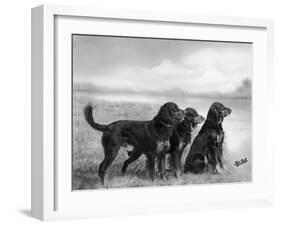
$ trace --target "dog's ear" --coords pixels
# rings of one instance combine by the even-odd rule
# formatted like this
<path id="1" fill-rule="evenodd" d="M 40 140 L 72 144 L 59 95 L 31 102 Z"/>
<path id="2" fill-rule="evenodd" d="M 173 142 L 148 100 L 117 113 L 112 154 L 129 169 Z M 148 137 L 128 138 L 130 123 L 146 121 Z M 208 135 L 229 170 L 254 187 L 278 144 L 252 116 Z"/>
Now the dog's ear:
<path id="1" fill-rule="evenodd" d="M 198 112 L 194 109 L 190 107 L 186 108 L 184 111 L 186 116 L 190 118 L 190 119 L 195 117 L 198 116 Z"/>
<path id="2" fill-rule="evenodd" d="M 185 120 L 187 123 L 191 123 L 192 128 L 198 127 L 196 126 L 201 123 L 205 120 L 203 116 L 202 116 L 193 108 L 186 108 L 185 111 Z"/>
<path id="3" fill-rule="evenodd" d="M 156 119 L 163 123 L 167 124 L 168 125 L 172 125 L 174 124 L 174 120 L 168 104 L 163 104 L 165 105 L 161 106 L 159 111 L 157 115 L 156 114 Z"/>
<path id="4" fill-rule="evenodd" d="M 217 103 L 213 103 L 210 108 L 207 115 L 207 119 L 208 119 L 214 122 L 218 123 L 222 123 L 223 119 L 223 117 L 221 117 L 218 107 Z"/>
<path id="5" fill-rule="evenodd" d="M 184 121 L 188 123 L 192 123 L 193 119 L 194 111 L 193 113 L 192 108 L 187 108 L 184 110 L 185 118 L 184 116 Z"/>

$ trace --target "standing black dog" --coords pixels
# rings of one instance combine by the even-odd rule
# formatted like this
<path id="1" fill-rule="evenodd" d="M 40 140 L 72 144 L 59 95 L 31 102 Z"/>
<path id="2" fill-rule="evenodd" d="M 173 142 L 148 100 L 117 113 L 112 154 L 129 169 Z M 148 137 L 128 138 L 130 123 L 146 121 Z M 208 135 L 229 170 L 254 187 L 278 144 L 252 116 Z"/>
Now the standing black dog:
<path id="1" fill-rule="evenodd" d="M 185 111 L 185 117 L 183 121 L 178 123 L 177 124 L 174 129 L 173 133 L 170 139 L 170 148 L 169 152 L 171 155 L 171 163 L 174 171 L 175 177 L 179 178 L 181 171 L 181 160 L 182 154 L 187 145 L 190 143 L 191 139 L 191 134 L 194 128 L 196 128 L 198 124 L 202 123 L 204 121 L 204 117 L 198 114 L 198 113 L 195 109 L 191 108 L 186 108 Z"/>
<path id="2" fill-rule="evenodd" d="M 198 125 L 196 124 L 202 123 L 204 119 L 204 117 L 198 114 L 198 113 L 195 109 L 191 108 L 186 108 L 184 112 L 184 117 L 183 121 L 177 122 L 174 127 L 172 135 L 170 139 L 170 148 L 167 154 L 171 154 L 171 164 L 173 168 L 175 176 L 179 178 L 180 172 L 180 162 L 183 150 L 184 150 L 186 146 L 190 143 L 191 139 L 191 133 L 193 129 Z M 124 174 L 129 164 L 138 159 L 144 152 L 144 150 L 139 149 L 135 149 L 132 151 L 128 152 L 129 157 L 124 163 L 122 170 Z"/>
<path id="3" fill-rule="evenodd" d="M 87 105 L 84 109 L 84 115 L 86 120 L 92 128 L 103 132 L 102 139 L 102 143 L 104 151 L 104 158 L 99 167 L 99 176 L 103 184 L 106 171 L 116 157 L 122 144 L 127 143 L 133 146 L 138 154 L 140 149 L 146 156 L 151 179 L 153 180 L 155 175 L 155 160 L 157 156 L 160 160 L 159 169 L 161 173 L 161 177 L 164 177 L 165 169 L 165 153 L 170 148 L 169 140 L 172 134 L 173 128 L 176 122 L 183 120 L 184 116 L 184 111 L 180 109 L 174 102 L 168 102 L 161 107 L 157 115 L 151 121 L 144 121 L 122 120 L 113 122 L 107 125 L 98 124 L 94 121 L 92 113 L 93 109 L 92 105 Z"/>
<path id="4" fill-rule="evenodd" d="M 186 159 L 184 168 L 184 172 L 202 173 L 209 169 L 209 165 L 211 168 L 213 173 L 218 173 L 217 169 L 218 165 L 223 169 L 223 162 L 222 158 L 223 152 L 224 133 L 222 125 L 223 118 L 231 114 L 231 109 L 226 107 L 222 104 L 218 102 L 214 102 L 211 106 L 208 112 L 207 117 L 204 124 L 198 134 L 195 138 L 192 144 L 189 152 Z"/>

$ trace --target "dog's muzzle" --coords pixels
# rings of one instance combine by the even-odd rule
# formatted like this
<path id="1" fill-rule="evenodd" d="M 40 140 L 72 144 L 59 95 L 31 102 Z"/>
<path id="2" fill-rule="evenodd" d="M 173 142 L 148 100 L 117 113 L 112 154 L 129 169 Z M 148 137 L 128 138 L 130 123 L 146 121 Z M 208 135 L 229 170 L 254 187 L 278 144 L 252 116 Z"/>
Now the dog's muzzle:
<path id="1" fill-rule="evenodd" d="M 199 115 L 198 116 L 194 118 L 194 122 L 197 124 L 201 124 L 205 119 L 203 116 Z"/>
<path id="2" fill-rule="evenodd" d="M 185 111 L 180 109 L 179 111 L 175 113 L 175 119 L 179 121 L 183 121 L 185 116 Z"/>
<path id="3" fill-rule="evenodd" d="M 229 108 L 225 108 L 222 113 L 223 117 L 225 117 L 231 114 L 232 110 Z"/>

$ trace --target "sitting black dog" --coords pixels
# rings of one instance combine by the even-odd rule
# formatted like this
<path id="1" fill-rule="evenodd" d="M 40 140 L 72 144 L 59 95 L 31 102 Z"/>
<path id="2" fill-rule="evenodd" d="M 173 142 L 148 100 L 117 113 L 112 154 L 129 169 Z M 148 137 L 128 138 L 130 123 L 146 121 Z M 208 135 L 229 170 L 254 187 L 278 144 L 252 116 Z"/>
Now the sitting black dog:
<path id="1" fill-rule="evenodd" d="M 204 117 L 198 114 L 198 113 L 195 109 L 191 108 L 186 108 L 185 111 L 185 117 L 183 121 L 178 123 L 177 124 L 174 129 L 172 135 L 170 139 L 170 149 L 168 153 L 172 154 L 171 155 L 171 164 L 173 168 L 175 176 L 176 177 L 178 178 L 180 174 L 181 170 L 181 160 L 182 154 L 187 145 L 190 143 L 191 139 L 191 134 L 194 128 L 196 128 L 198 124 L 202 123 L 204 121 Z"/>
<path id="2" fill-rule="evenodd" d="M 131 158 L 138 158 L 142 153 L 146 154 L 150 176 L 153 181 L 155 173 L 155 163 L 156 157 L 160 160 L 159 169 L 161 173 L 161 177 L 164 177 L 165 171 L 165 154 L 170 146 L 169 141 L 173 131 L 174 125 L 179 121 L 183 120 L 184 116 L 184 111 L 180 109 L 174 102 L 168 102 L 163 105 L 156 116 L 151 121 L 144 121 L 122 120 L 113 122 L 107 125 L 98 124 L 94 121 L 92 113 L 93 109 L 92 105 L 87 105 L 84 109 L 84 115 L 86 120 L 92 128 L 103 132 L 102 139 L 102 143 L 104 151 L 104 158 L 99 167 L 99 176 L 103 184 L 106 171 L 116 157 L 121 146 L 127 143 L 133 146 L 135 154 Z M 128 159 L 124 164 L 123 168 L 129 163 Z"/>
<path id="3" fill-rule="evenodd" d="M 224 117 L 225 117 L 231 114 L 231 109 L 226 107 L 222 103 L 215 102 L 211 106 L 208 112 L 206 120 L 198 134 L 195 138 L 192 144 L 189 152 L 187 156 L 185 161 L 184 172 L 201 173 L 208 171 L 210 166 L 213 173 L 218 173 L 217 167 L 219 166 L 223 169 L 223 159 L 222 161 L 223 153 L 224 132 L 223 129 L 222 124 Z"/>

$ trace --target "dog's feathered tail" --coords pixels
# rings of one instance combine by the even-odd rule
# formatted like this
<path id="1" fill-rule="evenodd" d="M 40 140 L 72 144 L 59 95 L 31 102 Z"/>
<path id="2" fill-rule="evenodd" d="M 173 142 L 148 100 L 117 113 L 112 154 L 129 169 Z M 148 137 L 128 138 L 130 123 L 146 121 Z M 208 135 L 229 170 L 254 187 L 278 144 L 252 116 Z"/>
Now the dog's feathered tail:
<path id="1" fill-rule="evenodd" d="M 101 132 L 107 131 L 111 131 L 112 129 L 109 125 L 105 125 L 101 124 L 95 122 L 93 116 L 92 117 L 93 109 L 93 108 L 91 104 L 88 104 L 84 109 L 84 116 L 89 125 L 93 128 L 99 131 L 103 131 Z"/>

